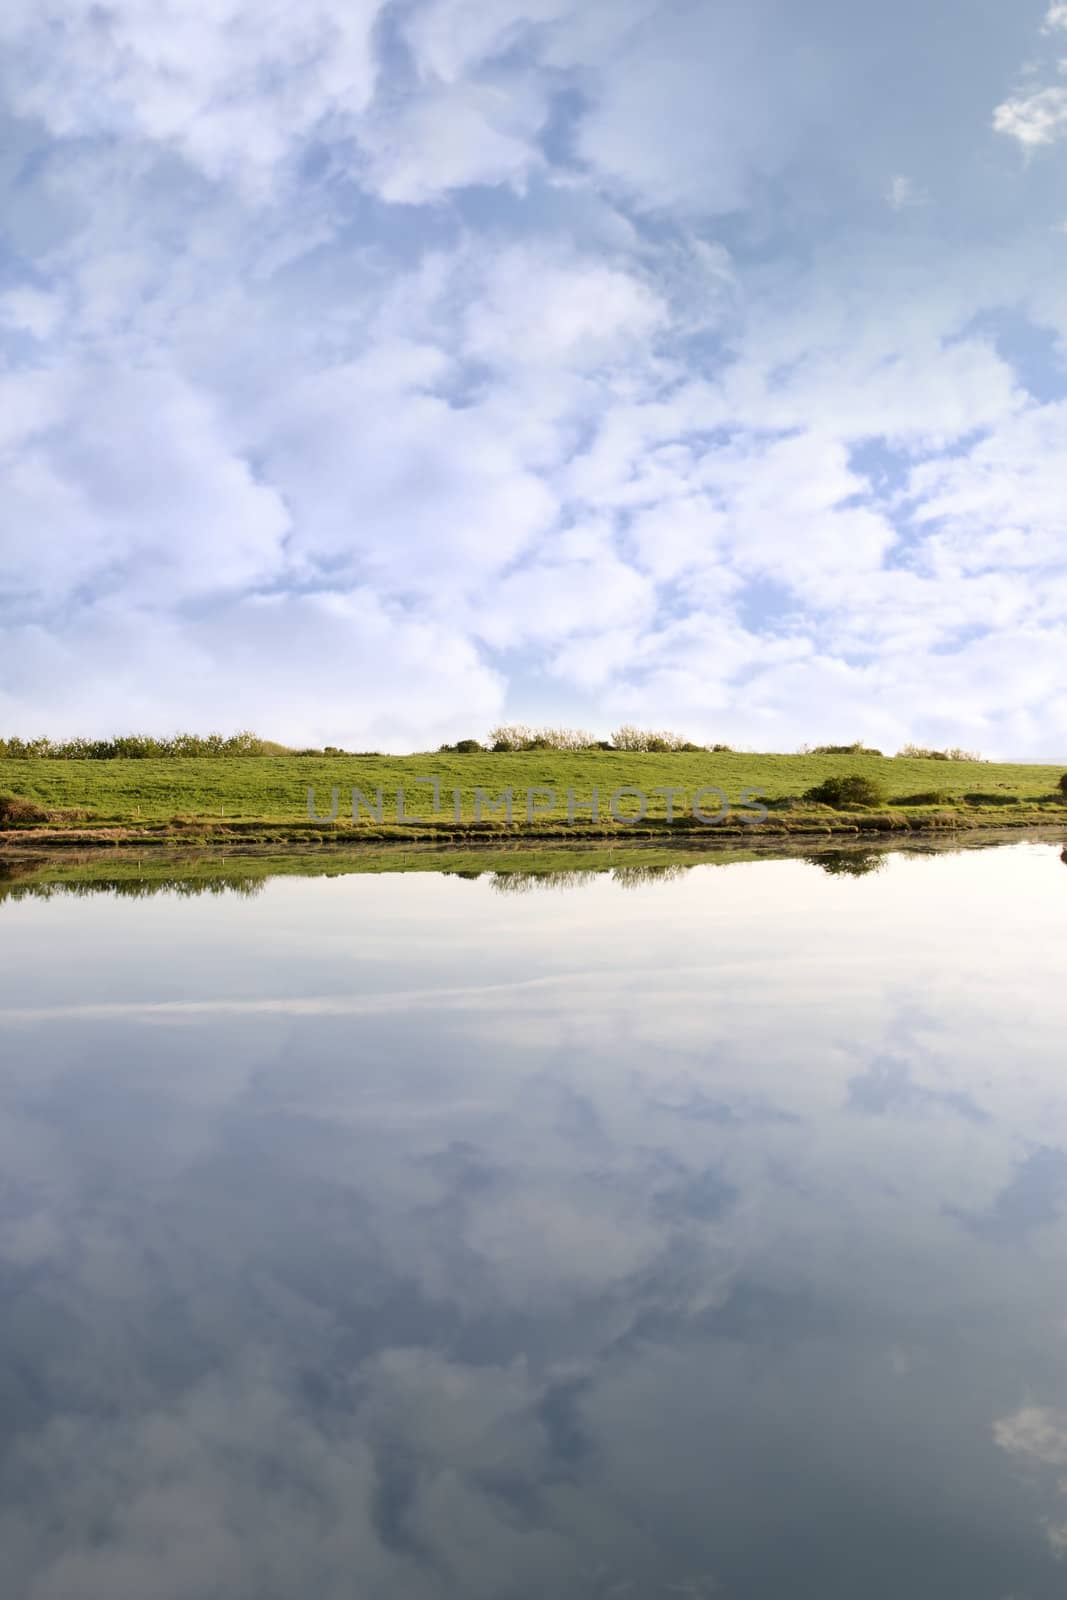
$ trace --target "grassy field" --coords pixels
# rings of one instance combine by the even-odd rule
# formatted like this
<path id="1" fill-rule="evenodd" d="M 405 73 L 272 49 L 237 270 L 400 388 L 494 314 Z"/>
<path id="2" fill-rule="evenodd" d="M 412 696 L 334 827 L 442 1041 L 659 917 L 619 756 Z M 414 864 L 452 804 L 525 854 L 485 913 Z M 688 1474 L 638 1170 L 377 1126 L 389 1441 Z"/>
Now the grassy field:
<path id="1" fill-rule="evenodd" d="M 569 831 L 566 794 L 575 791 L 577 832 L 592 828 L 589 802 L 594 788 L 600 795 L 600 828 L 614 831 L 608 801 L 619 789 L 638 789 L 649 798 L 646 827 L 665 828 L 669 801 L 656 789 L 674 788 L 677 825 L 692 829 L 691 805 L 698 792 L 713 785 L 724 792 L 732 806 L 726 828 L 745 827 L 737 809 L 745 789 L 761 789 L 771 813 L 767 825 L 793 831 L 806 825 L 837 826 L 842 815 L 803 801 L 803 793 L 829 776 L 858 773 L 877 780 L 886 794 L 885 826 L 981 825 L 1067 819 L 1067 807 L 1057 789 L 1061 768 L 853 755 L 844 756 L 681 753 L 658 755 L 609 752 L 566 754 L 547 752 L 389 757 L 267 757 L 108 761 L 0 760 L 0 793 L 25 797 L 50 815 L 31 828 L 37 834 L 77 828 L 86 835 L 131 831 L 149 838 L 189 831 L 220 835 L 243 829 L 281 838 L 315 837 L 325 831 L 308 820 L 307 793 L 314 786 L 318 813 L 329 813 L 331 789 L 340 789 L 339 824 L 329 832 L 352 836 L 351 791 L 358 787 L 371 802 L 383 790 L 382 823 L 361 810 L 358 836 L 385 838 L 398 832 L 396 792 L 403 793 L 407 832 L 411 821 L 447 836 L 470 833 L 475 823 L 477 787 L 495 797 L 509 787 L 515 794 L 514 821 L 509 831 L 502 811 L 483 810 L 482 832 Z M 527 790 L 555 790 L 555 807 L 541 794 L 535 824 L 527 823 Z M 442 808 L 435 814 L 432 788 L 417 778 L 439 778 Z M 619 814 L 634 817 L 639 805 L 632 795 L 616 803 Z M 877 814 L 853 815 L 856 825 L 874 826 Z M 718 812 L 719 799 L 707 795 L 701 809 Z"/>

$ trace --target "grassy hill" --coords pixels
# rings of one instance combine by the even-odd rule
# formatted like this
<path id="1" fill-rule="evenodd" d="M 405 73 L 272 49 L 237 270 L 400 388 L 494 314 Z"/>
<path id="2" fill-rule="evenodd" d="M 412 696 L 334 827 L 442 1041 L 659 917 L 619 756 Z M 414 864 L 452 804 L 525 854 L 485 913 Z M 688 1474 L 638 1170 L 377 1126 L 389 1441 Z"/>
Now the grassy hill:
<path id="1" fill-rule="evenodd" d="M 840 827 L 889 828 L 1067 820 L 1058 767 L 857 755 L 799 755 L 716 753 L 635 754 L 615 751 L 427 754 L 396 757 L 302 756 L 88 760 L 0 759 L 0 792 L 29 801 L 40 813 L 17 830 L 45 834 L 75 829 L 87 837 L 118 832 L 143 834 L 146 839 L 190 833 L 261 833 L 265 838 L 316 837 L 325 831 L 307 817 L 307 792 L 314 786 L 318 813 L 329 813 L 331 789 L 340 789 L 340 822 L 328 832 L 352 836 L 351 791 L 358 787 L 371 802 L 383 790 L 382 823 L 362 811 L 357 836 L 386 838 L 398 833 L 396 794 L 402 792 L 407 823 L 447 836 L 475 832 L 589 832 L 591 792 L 600 791 L 601 831 L 614 832 L 607 801 L 620 789 L 639 789 L 649 800 L 644 828 L 666 829 L 669 800 L 656 789 L 675 789 L 676 828 L 692 830 L 691 805 L 701 789 L 718 787 L 736 809 L 746 789 L 762 789 L 770 815 L 763 826 L 787 832 Z M 873 809 L 838 812 L 803 800 L 805 793 L 831 776 L 864 774 L 879 784 L 887 803 Z M 508 830 L 501 812 L 484 811 L 480 829 L 474 830 L 478 787 L 495 797 L 509 787 L 515 794 L 514 822 Z M 550 810 L 546 795 L 537 796 L 538 818 L 528 825 L 525 796 L 530 789 L 553 789 L 557 803 Z M 440 779 L 442 809 L 435 814 L 432 789 L 417 778 Z M 576 827 L 567 825 L 566 791 L 576 794 Z M 717 831 L 751 828 L 733 808 L 728 822 Z M 639 802 L 631 796 L 617 803 L 619 814 L 635 816 Z M 719 800 L 709 795 L 701 809 L 717 813 Z"/>

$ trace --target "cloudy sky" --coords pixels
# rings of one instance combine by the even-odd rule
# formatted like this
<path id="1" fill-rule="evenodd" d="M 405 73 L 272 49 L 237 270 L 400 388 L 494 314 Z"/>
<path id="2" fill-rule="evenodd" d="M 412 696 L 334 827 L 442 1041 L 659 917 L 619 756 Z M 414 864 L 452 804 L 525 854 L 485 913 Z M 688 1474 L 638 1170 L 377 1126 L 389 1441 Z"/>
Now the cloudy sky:
<path id="1" fill-rule="evenodd" d="M 250 727 L 282 739 L 401 750 L 484 731 L 503 716 L 609 728 L 632 719 L 765 750 L 826 738 L 966 743 L 987 753 L 1062 757 L 1067 737 L 1067 5 L 1046 0 L 803 0 L 6 0 L 0 15 L 0 733 Z"/>

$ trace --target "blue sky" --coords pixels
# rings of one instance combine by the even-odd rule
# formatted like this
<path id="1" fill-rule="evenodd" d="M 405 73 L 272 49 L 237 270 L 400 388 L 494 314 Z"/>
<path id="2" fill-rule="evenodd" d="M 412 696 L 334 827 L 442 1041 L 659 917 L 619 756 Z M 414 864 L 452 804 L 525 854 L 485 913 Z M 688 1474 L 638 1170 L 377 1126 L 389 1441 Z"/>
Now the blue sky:
<path id="1" fill-rule="evenodd" d="M 610 728 L 631 720 L 758 749 L 861 737 L 889 749 L 909 738 L 1050 759 L 1067 754 L 1067 8 L 1041 0 L 907 0 L 891 8 L 825 0 L 224 0 L 7 0 L 0 18 L 0 732 L 252 727 L 285 740 L 422 749 L 515 718 Z"/>

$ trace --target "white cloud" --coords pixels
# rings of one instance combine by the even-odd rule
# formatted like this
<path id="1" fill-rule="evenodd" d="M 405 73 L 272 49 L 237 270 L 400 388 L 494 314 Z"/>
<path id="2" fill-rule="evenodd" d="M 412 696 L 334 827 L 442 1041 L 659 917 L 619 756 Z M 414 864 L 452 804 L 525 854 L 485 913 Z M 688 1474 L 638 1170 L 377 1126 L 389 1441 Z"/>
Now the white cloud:
<path id="1" fill-rule="evenodd" d="M 321 370 L 299 380 L 268 404 L 262 437 L 275 481 L 293 514 L 292 553 L 397 594 L 421 594 L 436 610 L 470 582 L 501 570 L 553 524 L 558 504 L 548 484 L 524 463 L 521 442 L 499 427 L 491 404 L 455 406 L 439 392 L 449 375 L 436 352 L 389 346 L 368 359 Z"/>
<path id="2" fill-rule="evenodd" d="M 602 53 L 581 58 L 590 79 L 591 104 L 578 129 L 577 151 L 601 179 L 649 209 L 715 216 L 744 208 L 758 180 L 777 172 L 791 156 L 798 130 L 818 114 L 825 63 L 798 42 L 789 56 L 767 53 L 764 27 L 769 20 L 763 7 L 713 9 L 685 4 L 664 14 L 654 11 L 629 29 L 624 22 L 603 42 Z M 557 57 L 567 60 L 562 45 Z"/>
<path id="3" fill-rule="evenodd" d="M 475 357 L 503 368 L 520 365 L 593 370 L 605 363 L 641 359 L 641 347 L 667 326 L 667 309 L 660 297 L 636 276 L 606 262 L 523 248 L 501 251 L 492 257 L 482 277 L 481 291 L 466 308 L 464 324 L 466 349 Z"/>
<path id="4" fill-rule="evenodd" d="M 997 131 L 1014 138 L 1027 150 L 1050 144 L 1067 135 L 1067 86 L 1054 86 L 1010 99 L 997 107 L 994 113 L 994 126 Z"/>
<path id="5" fill-rule="evenodd" d="M 213 180 L 232 180 L 254 198 L 270 192 L 277 171 L 299 144 L 334 116 L 346 122 L 366 108 L 373 95 L 377 71 L 372 34 L 383 0 L 271 0 L 267 6 L 246 0 L 114 0 L 105 8 L 86 0 L 10 0 L 0 17 L 0 38 L 7 46 L 6 92 L 19 115 L 39 118 L 59 138 L 143 139 L 170 146 Z"/>
<path id="6" fill-rule="evenodd" d="M 693 568 L 705 569 L 720 560 L 730 528 L 729 514 L 721 502 L 705 494 L 685 491 L 675 498 L 641 508 L 629 521 L 627 539 L 639 564 L 660 581 L 674 581 Z"/>
<path id="7" fill-rule="evenodd" d="M 993 122 L 996 131 L 1016 139 L 1028 154 L 1067 135 L 1067 85 L 1055 84 L 1027 89 L 1006 100 L 995 108 Z M 1067 27 L 1067 6 L 1057 0 L 1048 11 L 1042 32 L 1052 34 Z M 1060 77 L 1067 73 L 1067 59 L 1055 63 L 1047 60 L 1044 70 L 1051 72 L 1057 65 Z M 1032 81 L 1042 69 L 1040 63 L 1031 63 L 1025 75 Z"/>
<path id="8" fill-rule="evenodd" d="M 1006 420 L 965 454 L 920 465 L 912 474 L 908 491 L 917 501 L 916 520 L 935 529 L 927 544 L 927 559 L 949 576 L 989 569 L 1004 573 L 1020 569 L 1067 571 L 1067 550 L 1064 546 L 1062 461 L 1067 450 L 1067 402 L 1030 409 Z"/>
<path id="9" fill-rule="evenodd" d="M 340 743 L 351 749 L 412 750 L 483 732 L 502 712 L 505 685 L 483 662 L 467 637 L 446 619 L 435 623 L 387 606 L 366 588 L 340 592 L 223 600 L 198 618 L 110 602 L 83 608 L 76 620 L 60 632 L 34 623 L 0 627 L 0 649 L 6 668 L 0 694 L 0 721 L 4 726 L 104 733 L 119 725 L 171 729 L 189 726 L 268 728 L 293 745 Z"/>
<path id="10" fill-rule="evenodd" d="M 794 290 L 787 306 L 764 308 L 737 360 L 722 376 L 714 414 L 721 425 L 741 422 L 752 428 L 803 428 L 813 423 L 850 441 L 881 438 L 911 448 L 937 449 L 1012 414 L 1023 402 L 1016 375 L 1009 363 L 985 339 L 955 336 L 955 311 L 939 327 L 911 326 L 907 319 L 908 304 L 892 327 L 879 319 L 877 295 L 863 290 L 838 305 L 824 302 L 821 292 L 809 303 Z"/>
<path id="11" fill-rule="evenodd" d="M 225 444 L 221 422 L 210 401 L 167 372 L 118 373 L 86 366 L 62 374 L 50 374 L 25 387 L 35 404 L 0 427 L 8 489 L 0 545 L 8 595 L 29 604 L 58 603 L 84 589 L 124 594 L 131 600 L 169 601 L 266 582 L 279 573 L 289 517 L 275 489 L 258 484 L 247 462 Z M 6 387 L 17 405 L 24 388 L 9 379 Z"/>
<path id="12" fill-rule="evenodd" d="M 54 334 L 62 319 L 64 312 L 63 298 L 59 295 L 30 287 L 9 290 L 0 296 L 0 325 L 32 335 L 35 339 L 44 340 Z"/>
<path id="13" fill-rule="evenodd" d="M 384 116 L 366 120 L 359 137 L 364 156 L 360 169 L 366 181 L 384 201 L 419 206 L 453 190 L 473 185 L 513 184 L 520 187 L 531 170 L 542 164 L 535 140 L 548 115 L 544 98 L 524 83 L 505 80 L 497 83 L 465 84 L 434 88 Z"/>
<path id="14" fill-rule="evenodd" d="M 513 48 L 530 29 L 553 21 L 574 11 L 574 0 L 430 0 L 413 11 L 404 23 L 404 31 L 422 73 L 450 84 L 461 80 L 481 64 Z"/>
<path id="15" fill-rule="evenodd" d="M 1035 1466 L 1061 1469 L 1067 1466 L 1067 1414 L 1046 1407 L 1029 1406 L 994 1423 L 994 1436 L 998 1445 L 1008 1453 L 1031 1467 Z M 1067 1559 L 1067 1522 L 1058 1523 L 1047 1517 L 1044 1522 L 1045 1532 L 1051 1549 L 1057 1560 Z M 1060 1494 L 1067 1493 L 1067 1483 L 1060 1481 Z"/>
<path id="16" fill-rule="evenodd" d="M 503 576 L 471 610 L 471 631 L 498 649 L 515 649 L 535 642 L 538 646 L 566 640 L 578 641 L 618 629 L 635 630 L 651 623 L 655 613 L 655 594 L 652 585 L 634 569 L 618 559 L 606 541 L 589 552 L 568 551 L 569 539 L 562 539 L 558 548 L 547 548 L 536 562 Z"/>

